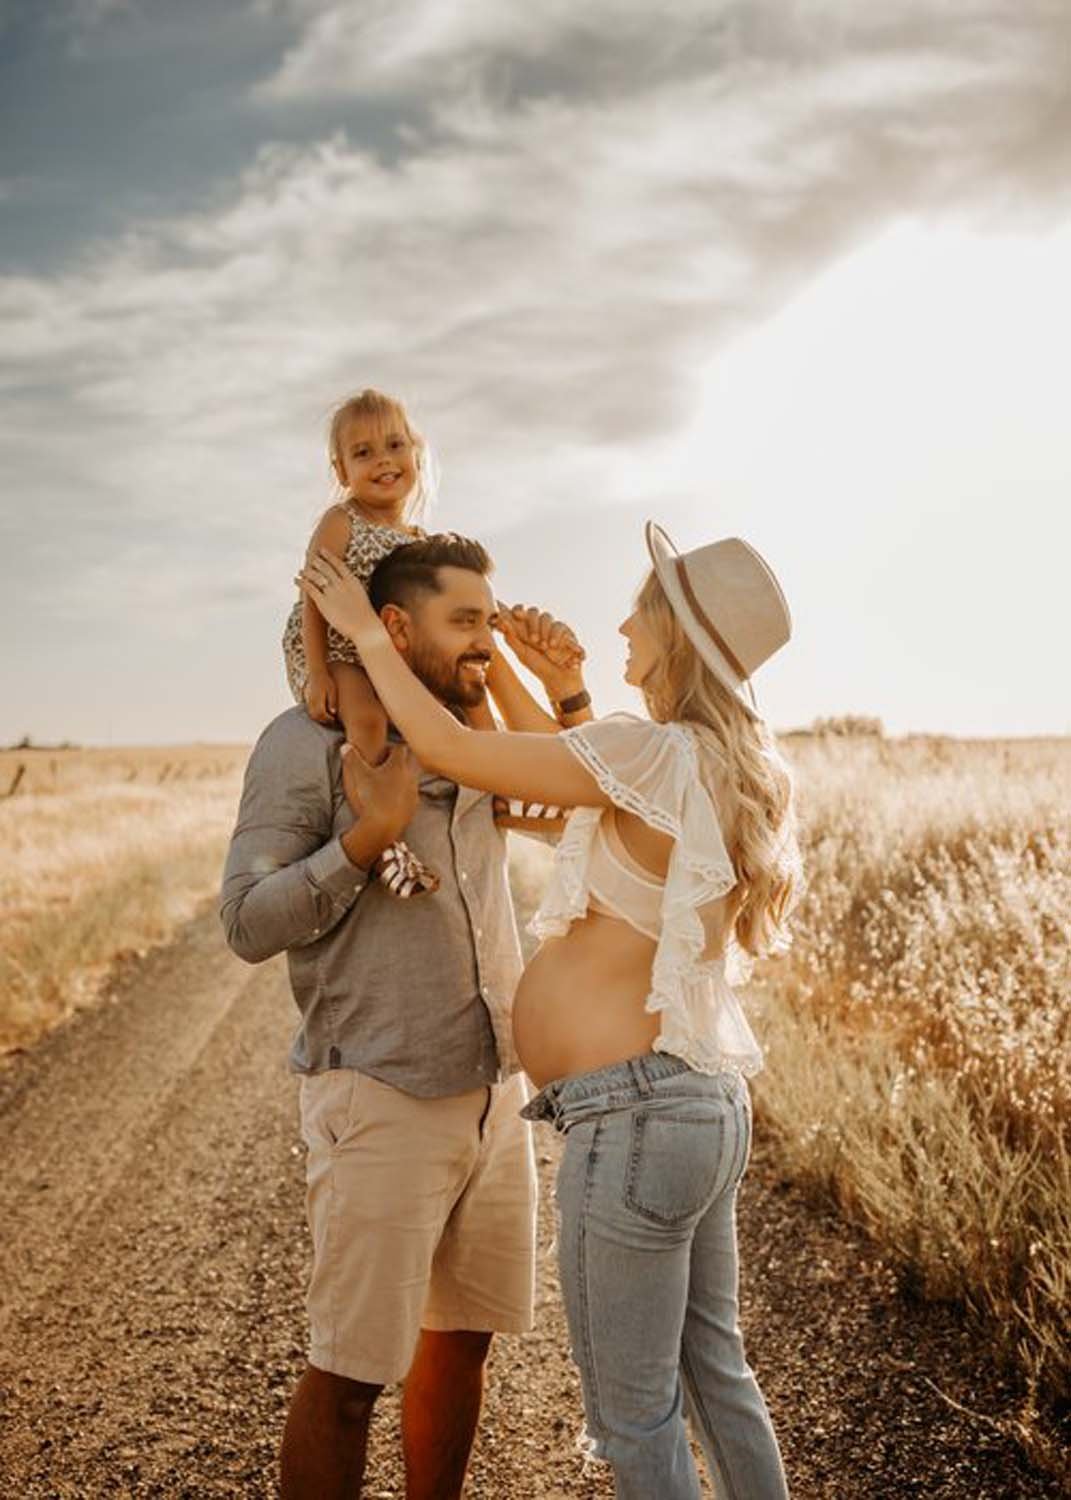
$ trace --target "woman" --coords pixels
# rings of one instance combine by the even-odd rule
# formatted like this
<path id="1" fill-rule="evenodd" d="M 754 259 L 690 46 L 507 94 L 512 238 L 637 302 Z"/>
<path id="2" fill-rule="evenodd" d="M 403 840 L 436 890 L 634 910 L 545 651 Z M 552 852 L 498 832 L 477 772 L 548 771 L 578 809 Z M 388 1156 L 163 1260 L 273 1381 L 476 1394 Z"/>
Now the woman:
<path id="1" fill-rule="evenodd" d="M 539 1091 L 524 1113 L 568 1133 L 558 1180 L 561 1279 L 574 1355 L 580 1371 L 592 1454 L 610 1461 L 621 1500 L 694 1500 L 700 1493 L 682 1414 L 687 1407 L 721 1493 L 739 1500 L 777 1500 L 787 1494 L 777 1443 L 737 1329 L 736 1192 L 751 1141 L 745 1076 L 761 1067 L 761 1055 L 726 977 L 726 959 L 781 947 L 798 868 L 789 777 L 754 703 L 749 676 L 790 637 L 789 611 L 773 573 L 748 544 L 730 538 L 679 556 L 659 527 L 647 525 L 653 568 L 622 631 L 630 643 L 625 681 L 642 688 L 650 719 L 618 714 L 552 735 L 471 732 L 442 708 L 410 673 L 369 605 L 338 560 L 323 553 L 299 580 L 329 621 L 352 639 L 388 712 L 425 766 L 460 782 L 514 799 L 574 806 L 533 931 L 545 939 L 518 987 L 513 1020 L 519 1056 Z"/>

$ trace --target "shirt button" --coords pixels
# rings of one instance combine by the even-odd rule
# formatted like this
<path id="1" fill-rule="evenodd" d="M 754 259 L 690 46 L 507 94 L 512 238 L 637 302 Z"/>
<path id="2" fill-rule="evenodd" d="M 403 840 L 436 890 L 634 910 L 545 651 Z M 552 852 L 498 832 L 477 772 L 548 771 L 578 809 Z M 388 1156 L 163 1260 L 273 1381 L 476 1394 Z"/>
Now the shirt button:
<path id="1" fill-rule="evenodd" d="M 463 871 L 460 876 L 462 882 L 467 882 L 468 878 L 467 873 Z"/>
<path id="2" fill-rule="evenodd" d="M 482 929 L 477 928 L 475 933 L 476 939 L 481 939 L 483 935 Z"/>

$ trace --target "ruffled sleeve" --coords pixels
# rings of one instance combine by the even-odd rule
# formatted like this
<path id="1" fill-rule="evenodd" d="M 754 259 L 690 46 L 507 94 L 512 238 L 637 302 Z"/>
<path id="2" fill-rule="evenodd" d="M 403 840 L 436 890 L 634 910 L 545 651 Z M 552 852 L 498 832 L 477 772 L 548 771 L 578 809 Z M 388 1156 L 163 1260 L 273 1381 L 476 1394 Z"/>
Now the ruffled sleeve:
<path id="1" fill-rule="evenodd" d="M 725 956 L 704 960 L 705 933 L 700 914 L 702 908 L 726 895 L 737 883 L 712 800 L 700 776 L 696 740 L 686 725 L 656 723 L 624 713 L 565 730 L 562 739 L 614 804 L 674 839 L 663 891 L 661 929 L 654 958 L 648 1012 L 662 1012 L 662 1029 L 654 1047 L 681 1056 L 705 1072 L 733 1065 L 750 1074 L 761 1068 L 761 1053 L 725 976 Z M 578 809 L 570 818 L 559 848 L 555 872 L 530 929 L 539 937 L 561 934 L 586 911 L 588 896 L 587 867 L 600 809 Z"/>
<path id="2" fill-rule="evenodd" d="M 679 724 L 660 724 L 621 712 L 565 731 L 561 738 L 583 764 L 614 803 L 675 840 L 669 873 L 676 859 L 695 871 L 704 892 L 699 905 L 724 894 L 737 883 L 711 798 L 701 781 L 695 743 L 687 729 Z"/>

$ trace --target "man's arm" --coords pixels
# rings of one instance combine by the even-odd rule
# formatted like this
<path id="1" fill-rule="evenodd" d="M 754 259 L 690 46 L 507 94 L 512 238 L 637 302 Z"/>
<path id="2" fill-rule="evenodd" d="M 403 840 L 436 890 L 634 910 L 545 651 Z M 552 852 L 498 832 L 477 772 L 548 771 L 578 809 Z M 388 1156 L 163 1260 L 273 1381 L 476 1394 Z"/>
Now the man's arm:
<path id="1" fill-rule="evenodd" d="M 349 800 L 362 808 L 358 820 L 338 837 L 333 836 L 333 748 L 331 740 L 309 732 L 309 725 L 291 719 L 271 726 L 254 751 L 247 770 L 237 821 L 224 870 L 219 912 L 228 944 L 239 957 L 254 964 L 285 950 L 314 942 L 332 929 L 350 910 L 367 881 L 367 871 L 384 848 L 396 838 L 411 816 L 416 796 L 416 770 L 397 753 L 375 771 L 364 770 L 364 802 L 356 794 L 348 756 L 343 761 L 343 785 Z"/>

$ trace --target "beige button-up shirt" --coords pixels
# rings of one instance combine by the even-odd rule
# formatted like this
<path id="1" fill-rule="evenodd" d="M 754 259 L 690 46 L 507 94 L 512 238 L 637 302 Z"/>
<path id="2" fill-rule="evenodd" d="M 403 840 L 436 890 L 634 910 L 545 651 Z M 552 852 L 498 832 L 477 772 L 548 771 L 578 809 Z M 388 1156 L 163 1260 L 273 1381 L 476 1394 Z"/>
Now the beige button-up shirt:
<path id="1" fill-rule="evenodd" d="M 507 878 L 505 837 L 492 823 L 491 796 L 424 774 L 417 809 L 403 836 L 419 857 L 441 877 L 437 893 L 399 900 L 349 862 L 339 837 L 354 821 L 341 784 L 340 732 L 317 724 L 300 708 L 292 708 L 270 723 L 251 754 L 224 874 L 220 913 L 228 943 L 240 957 L 255 963 L 286 950 L 293 993 L 301 1016 L 289 1058 L 294 1072 L 313 1073 L 339 1067 L 357 1069 L 418 1097 L 456 1095 L 504 1078 L 518 1068 L 511 1037 L 511 1005 L 522 962 Z"/>

